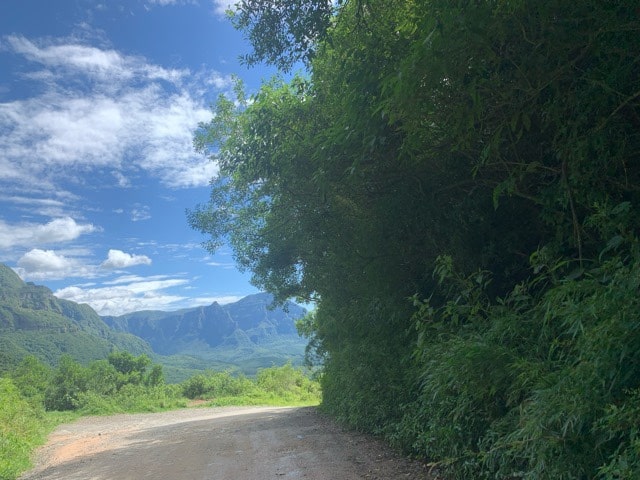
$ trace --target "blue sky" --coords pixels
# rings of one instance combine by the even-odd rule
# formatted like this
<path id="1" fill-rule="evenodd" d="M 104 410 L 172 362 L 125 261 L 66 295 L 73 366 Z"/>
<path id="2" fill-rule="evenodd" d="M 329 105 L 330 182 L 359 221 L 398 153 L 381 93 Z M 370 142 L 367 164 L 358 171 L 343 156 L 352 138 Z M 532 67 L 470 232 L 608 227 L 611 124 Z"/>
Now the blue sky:
<path id="1" fill-rule="evenodd" d="M 217 302 L 226 303 L 257 291 L 249 282 L 249 275 L 236 271 L 230 250 L 224 248 L 213 257 L 200 246 L 204 238 L 188 226 L 184 210 L 207 200 L 209 180 L 216 174 L 216 164 L 193 151 L 192 134 L 198 123 L 210 119 L 209 106 L 219 94 L 230 92 L 233 74 L 242 79 L 251 92 L 275 72 L 241 65 L 237 58 L 250 50 L 241 33 L 234 30 L 222 12 L 233 2 L 220 0 L 1 0 L 0 5 L 0 261 L 12 267 L 24 280 L 48 286 L 59 297 L 90 305 L 104 316 L 146 309 L 171 310 Z"/>

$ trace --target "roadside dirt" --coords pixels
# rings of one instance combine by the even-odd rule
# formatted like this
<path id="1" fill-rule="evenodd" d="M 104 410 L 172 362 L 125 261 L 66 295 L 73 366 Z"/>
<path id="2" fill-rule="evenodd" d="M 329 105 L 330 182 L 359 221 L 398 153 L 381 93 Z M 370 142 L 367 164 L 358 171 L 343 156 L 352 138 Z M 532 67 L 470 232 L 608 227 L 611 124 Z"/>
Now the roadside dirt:
<path id="1" fill-rule="evenodd" d="M 135 480 L 139 479 L 190 480 L 251 480 L 274 479 L 339 480 L 363 479 L 374 480 L 392 479 L 435 480 L 423 463 L 411 461 L 398 455 L 376 439 L 366 435 L 345 431 L 313 408 L 196 408 L 153 414 L 118 415 L 106 417 L 86 417 L 74 423 L 61 426 L 51 434 L 47 444 L 38 451 L 34 468 L 22 476 L 21 480 Z"/>

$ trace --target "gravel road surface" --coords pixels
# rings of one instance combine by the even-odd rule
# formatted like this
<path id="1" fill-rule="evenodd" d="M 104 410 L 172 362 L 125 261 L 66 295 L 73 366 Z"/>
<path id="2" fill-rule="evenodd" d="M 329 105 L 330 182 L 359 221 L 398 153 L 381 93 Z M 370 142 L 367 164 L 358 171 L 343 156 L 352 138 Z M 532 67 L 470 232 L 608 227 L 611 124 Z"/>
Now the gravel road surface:
<path id="1" fill-rule="evenodd" d="M 50 435 L 48 443 L 38 451 L 34 468 L 22 476 L 21 480 L 134 480 L 142 479 L 185 480 L 252 480 L 275 479 L 337 480 L 364 479 L 399 479 L 434 480 L 423 464 L 400 457 L 376 439 L 366 435 L 345 431 L 313 408 L 196 408 L 153 414 L 118 415 L 105 417 L 85 417 L 74 423 L 60 426 Z"/>

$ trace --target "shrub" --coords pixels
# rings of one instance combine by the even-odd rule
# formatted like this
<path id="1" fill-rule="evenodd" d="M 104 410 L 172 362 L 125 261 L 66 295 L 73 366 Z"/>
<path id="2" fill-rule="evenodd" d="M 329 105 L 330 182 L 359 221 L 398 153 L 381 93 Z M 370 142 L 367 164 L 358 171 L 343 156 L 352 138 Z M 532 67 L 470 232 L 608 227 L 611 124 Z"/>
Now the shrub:
<path id="1" fill-rule="evenodd" d="M 35 356 L 29 355 L 24 358 L 21 362 L 11 373 L 11 378 L 23 397 L 30 400 L 34 404 L 42 404 L 46 390 L 51 381 L 52 373 L 52 369 L 47 365 L 38 360 Z"/>
<path id="2" fill-rule="evenodd" d="M 201 398 L 207 391 L 207 376 L 204 374 L 197 374 L 182 382 L 182 392 L 185 397 L 192 399 Z"/>
<path id="3" fill-rule="evenodd" d="M 492 306 L 479 309 L 463 302 L 454 305 L 450 302 L 439 310 L 423 306 L 418 324 L 423 342 L 415 355 L 422 371 L 419 397 L 416 401 L 405 406 L 405 416 L 392 437 L 396 442 L 436 462 L 454 479 L 479 478 L 522 478 L 534 480 L 631 479 L 640 477 L 639 426 L 640 422 L 640 260 L 635 254 L 604 261 L 575 278 L 555 280 L 544 274 L 518 287 L 505 299 Z M 542 281 L 547 287 L 535 293 L 536 288 Z M 458 322 L 451 323 L 454 314 Z"/>
<path id="4" fill-rule="evenodd" d="M 29 467 L 31 450 L 41 441 L 44 434 L 42 418 L 43 410 L 35 406 L 22 397 L 18 389 L 9 378 L 0 378 L 0 480 L 12 480 L 22 471 Z"/>
<path id="5" fill-rule="evenodd" d="M 319 397 L 320 389 L 318 383 L 311 380 L 305 375 L 302 369 L 294 368 L 290 361 L 283 366 L 259 370 L 256 381 L 258 387 L 264 391 L 285 399 L 289 398 L 300 400 L 308 400 Z"/>
<path id="6" fill-rule="evenodd" d="M 201 398 L 202 399 L 209 399 L 217 397 L 230 397 L 248 395 L 255 390 L 255 384 L 244 376 L 233 376 L 228 372 L 220 372 L 208 371 L 202 374 L 197 374 L 182 383 L 182 391 L 184 396 L 191 399 Z"/>
<path id="7" fill-rule="evenodd" d="M 78 363 L 69 355 L 63 355 L 60 359 L 59 364 L 54 373 L 52 381 L 45 393 L 44 405 L 47 410 L 55 410 L 60 411 L 76 409 L 79 396 L 88 390 L 89 380 L 89 376 L 87 370 Z"/>

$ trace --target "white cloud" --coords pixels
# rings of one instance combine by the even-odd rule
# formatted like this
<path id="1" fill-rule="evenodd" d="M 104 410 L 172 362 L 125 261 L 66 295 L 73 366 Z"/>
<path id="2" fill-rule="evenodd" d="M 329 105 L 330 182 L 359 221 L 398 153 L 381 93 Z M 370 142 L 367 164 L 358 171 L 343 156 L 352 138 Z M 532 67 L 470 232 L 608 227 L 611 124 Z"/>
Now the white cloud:
<path id="1" fill-rule="evenodd" d="M 123 275 L 112 280 L 103 282 L 105 286 L 106 285 L 115 285 L 124 284 L 154 280 L 159 280 L 169 278 L 162 275 L 156 275 L 148 277 L 143 277 L 136 275 Z"/>
<path id="2" fill-rule="evenodd" d="M 65 271 L 72 266 L 73 262 L 62 255 L 58 255 L 52 250 L 33 249 L 22 256 L 22 257 L 18 262 L 18 266 L 30 272 L 46 270 L 47 271 Z"/>
<path id="3" fill-rule="evenodd" d="M 70 277 L 90 277 L 95 276 L 95 268 L 89 265 L 85 265 L 79 260 L 75 258 L 70 258 L 58 252 L 51 250 L 45 250 L 34 248 L 23 255 L 18 261 L 16 271 L 21 278 L 25 280 L 58 280 Z"/>
<path id="4" fill-rule="evenodd" d="M 205 79 L 205 83 L 210 86 L 212 86 L 220 90 L 228 89 L 233 86 L 233 78 L 227 75 L 223 75 L 214 71 L 213 74 Z"/>
<path id="5" fill-rule="evenodd" d="M 139 277 L 131 277 L 129 282 L 123 280 L 122 284 L 93 288 L 84 288 L 80 286 L 71 286 L 58 290 L 53 294 L 58 297 L 80 303 L 87 303 L 101 315 L 119 315 L 130 312 L 143 310 L 176 309 L 175 304 L 186 299 L 186 297 L 165 292 L 167 289 L 184 285 L 189 282 L 185 279 L 173 278 L 158 279 L 154 277 L 147 279 Z"/>
<path id="6" fill-rule="evenodd" d="M 189 280 L 175 276 L 159 275 L 144 276 L 132 275 L 123 275 L 98 285 L 90 283 L 78 284 L 57 290 L 53 294 L 58 297 L 80 303 L 88 304 L 101 315 L 120 315 L 136 311 L 147 310 L 161 310 L 170 311 L 179 309 L 210 305 L 214 302 L 221 304 L 231 303 L 240 300 L 243 296 L 235 295 L 203 296 L 195 297 L 184 296 L 170 290 L 177 288 L 181 291 L 193 290 Z"/>
<path id="7" fill-rule="evenodd" d="M 76 198 L 72 197 L 68 197 L 64 200 L 62 195 L 57 195 L 58 198 L 52 198 L 45 196 L 38 198 L 38 193 L 33 192 L 33 196 L 27 196 L 28 192 L 23 190 L 14 194 L 0 194 L 0 202 L 6 203 L 14 206 L 17 210 L 21 210 L 31 215 L 37 215 L 42 217 L 57 218 L 68 216 L 71 214 L 70 209 L 70 203 Z"/>
<path id="8" fill-rule="evenodd" d="M 144 255 L 132 255 L 119 250 L 111 249 L 108 253 L 108 258 L 100 265 L 104 268 L 125 268 L 137 265 L 149 265 L 152 263 L 150 258 Z"/>
<path id="9" fill-rule="evenodd" d="M 186 70 L 168 69 L 146 63 L 142 58 L 131 56 L 126 56 L 114 50 L 102 49 L 77 43 L 43 44 L 39 45 L 22 36 L 11 35 L 4 38 L 9 48 L 15 53 L 19 54 L 32 61 L 53 69 L 36 72 L 36 74 L 44 74 L 46 78 L 57 78 L 65 72 L 80 73 L 90 79 L 117 85 L 124 80 L 131 80 L 137 77 L 155 80 L 164 80 L 170 82 L 178 82 L 190 72 Z"/>
<path id="10" fill-rule="evenodd" d="M 114 177 L 117 181 L 117 185 L 122 188 L 127 188 L 131 186 L 131 182 L 129 178 L 125 177 L 120 171 L 112 171 L 113 178 Z"/>
<path id="11" fill-rule="evenodd" d="M 40 93 L 32 97 L 0 104 L 0 186 L 33 185 L 36 178 L 42 189 L 57 190 L 62 177 L 108 168 L 119 186 L 130 185 L 129 175 L 145 171 L 173 189 L 206 185 L 217 172 L 217 166 L 193 151 L 192 134 L 198 123 L 209 119 L 211 115 L 204 97 L 208 89 L 229 89 L 231 77 L 215 72 L 191 72 L 185 69 L 170 69 L 150 63 L 144 58 L 125 55 L 115 50 L 84 45 L 74 41 L 33 41 L 21 36 L 4 37 L 4 49 L 29 60 L 32 70 L 20 80 L 36 82 Z"/>
<path id="12" fill-rule="evenodd" d="M 232 8 L 232 7 L 241 0 L 212 0 L 213 7 L 214 11 L 217 15 L 224 15 L 228 8 Z M 186 5 L 195 3 L 195 0 L 149 0 L 149 5 L 159 5 L 165 7 L 168 5 Z"/>
<path id="13" fill-rule="evenodd" d="M 48 198 L 36 198 L 19 195 L 12 195 L 14 196 L 4 195 L 0 194 L 0 201 L 6 202 L 17 205 L 27 205 L 30 207 L 59 208 L 65 207 L 65 203 L 59 200 Z"/>
<path id="14" fill-rule="evenodd" d="M 207 265 L 215 267 L 218 267 L 229 270 L 235 268 L 235 264 L 233 263 L 225 263 L 213 261 L 209 262 L 207 262 Z"/>
<path id="15" fill-rule="evenodd" d="M 84 234 L 92 233 L 100 229 L 91 224 L 79 224 L 73 219 L 69 217 L 63 217 L 52 220 L 45 224 L 27 223 L 13 224 L 9 224 L 0 219 L 0 248 L 27 247 L 33 247 L 37 245 L 50 245 L 63 243 L 72 241 Z"/>
<path id="16" fill-rule="evenodd" d="M 221 305 L 237 302 L 243 298 L 243 296 L 233 295 L 228 295 L 224 296 L 199 297 L 191 299 L 191 306 L 201 306 L 210 305 L 215 302 Z"/>
<path id="17" fill-rule="evenodd" d="M 131 221 L 135 222 L 147 220 L 151 218 L 150 207 L 143 205 L 139 205 L 131 210 Z"/>
<path id="18" fill-rule="evenodd" d="M 60 280 L 68 278 L 98 278 L 105 275 L 107 270 L 132 267 L 138 265 L 151 265 L 151 259 L 144 255 L 134 255 L 115 249 L 109 250 L 107 259 L 99 265 L 95 265 L 89 260 L 92 256 L 92 252 L 83 248 L 74 248 L 63 250 L 48 250 L 37 248 L 33 248 L 21 256 L 17 262 L 16 272 L 25 280 L 41 281 L 46 280 Z M 143 279 L 139 277 L 129 276 L 116 280 L 111 284 L 128 283 L 143 283 L 148 287 L 161 286 L 167 277 L 156 276 L 149 279 Z"/>

